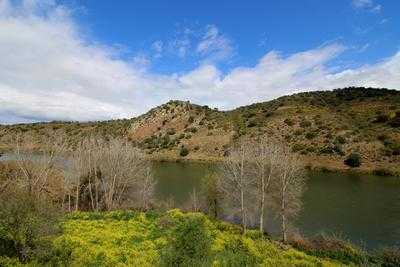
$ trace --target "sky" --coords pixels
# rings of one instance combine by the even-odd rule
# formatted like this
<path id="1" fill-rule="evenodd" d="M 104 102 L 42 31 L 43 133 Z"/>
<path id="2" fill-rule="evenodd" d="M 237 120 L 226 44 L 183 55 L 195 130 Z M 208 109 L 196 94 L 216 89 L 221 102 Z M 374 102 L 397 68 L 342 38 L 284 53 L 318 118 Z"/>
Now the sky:
<path id="1" fill-rule="evenodd" d="M 186 1 L 180 0 L 160 1 L 30 0 L 0 0 L 0 124 L 59 120 L 78 121 L 103 120 L 134 117 L 172 99 L 184 100 L 225 110 L 302 91 L 325 90 L 350 86 L 383 87 L 400 90 L 400 0 L 344 0 L 326 1 L 312 0 L 290 1 L 255 0 L 251 1 Z"/>

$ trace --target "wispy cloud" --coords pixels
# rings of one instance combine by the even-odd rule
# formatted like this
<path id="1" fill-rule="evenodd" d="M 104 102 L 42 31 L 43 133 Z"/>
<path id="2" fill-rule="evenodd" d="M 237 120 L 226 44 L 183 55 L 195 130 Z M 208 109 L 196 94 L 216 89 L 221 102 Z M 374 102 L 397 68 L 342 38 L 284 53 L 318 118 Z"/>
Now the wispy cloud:
<path id="1" fill-rule="evenodd" d="M 329 89 L 353 85 L 396 88 L 400 88 L 400 52 L 377 63 L 355 68 L 342 68 L 332 69 L 328 66 L 347 49 L 338 42 L 284 56 L 276 50 L 265 54 L 253 67 L 237 67 L 227 72 L 222 72 L 214 61 L 204 62 L 190 71 L 178 74 L 162 75 L 150 71 L 146 66 L 150 64 L 149 58 L 141 54 L 132 59 L 122 60 L 117 49 L 92 42 L 86 38 L 66 8 L 50 2 L 44 6 L 32 0 L 16 5 L 9 1 L 0 1 L 0 121 L 53 120 L 92 120 L 131 117 L 142 113 L 155 106 L 172 99 L 181 99 L 226 109 L 270 99 L 299 91 Z M 215 26 L 208 26 L 198 38 L 191 39 L 189 47 L 196 53 L 201 54 L 200 60 L 214 54 L 229 52 L 233 47 Z M 155 45 L 152 49 L 156 52 L 165 53 L 166 44 L 163 40 L 163 46 Z"/>
<path id="2" fill-rule="evenodd" d="M 231 57 L 233 53 L 233 49 L 231 40 L 225 36 L 220 33 L 218 29 L 215 25 L 208 25 L 205 33 L 202 39 L 197 46 L 197 52 L 204 57 L 209 61 L 214 61 L 223 60 Z"/>
<path id="3" fill-rule="evenodd" d="M 162 56 L 164 45 L 165 44 L 161 41 L 159 40 L 152 43 L 151 47 L 154 53 L 154 57 L 157 58 L 163 57 Z"/>
<path id="4" fill-rule="evenodd" d="M 377 4 L 372 0 L 352 0 L 352 4 L 354 8 L 365 10 L 378 13 L 381 12 L 382 8 L 383 7 L 379 4 Z"/>

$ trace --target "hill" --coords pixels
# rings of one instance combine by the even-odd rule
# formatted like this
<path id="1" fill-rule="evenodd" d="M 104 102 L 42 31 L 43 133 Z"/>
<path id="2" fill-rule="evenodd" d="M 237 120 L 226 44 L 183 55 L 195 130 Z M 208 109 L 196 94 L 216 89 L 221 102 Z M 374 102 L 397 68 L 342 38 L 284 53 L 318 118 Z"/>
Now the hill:
<path id="1" fill-rule="evenodd" d="M 175 160 L 183 159 L 194 160 L 219 160 L 223 158 L 231 144 L 241 139 L 265 137 L 283 142 L 290 146 L 294 152 L 301 154 L 309 166 L 336 169 L 348 168 L 342 163 L 350 153 L 359 153 L 362 161 L 361 170 L 394 173 L 400 171 L 400 91 L 395 90 L 353 87 L 329 91 L 318 91 L 301 93 L 282 97 L 271 101 L 249 105 L 229 111 L 222 111 L 181 101 L 172 101 L 151 110 L 143 115 L 133 119 L 86 123 L 64 122 L 13 125 L 0 127 L 0 149 L 7 150 L 13 146 L 13 138 L 19 134 L 33 149 L 49 136 L 56 135 L 65 135 L 72 144 L 77 142 L 81 137 L 93 134 L 108 136 L 124 136 L 136 145 L 145 149 L 149 157 L 156 159 Z"/>

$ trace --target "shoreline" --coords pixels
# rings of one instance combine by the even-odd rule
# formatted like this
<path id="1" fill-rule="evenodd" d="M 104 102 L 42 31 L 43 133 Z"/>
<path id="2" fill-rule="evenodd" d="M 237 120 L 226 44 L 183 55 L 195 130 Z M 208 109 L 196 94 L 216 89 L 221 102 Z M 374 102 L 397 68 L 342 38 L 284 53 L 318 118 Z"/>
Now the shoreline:
<path id="1" fill-rule="evenodd" d="M 329 159 L 322 157 L 302 157 L 304 164 L 306 170 L 323 172 L 338 173 L 352 173 L 370 175 L 374 175 L 382 177 L 395 177 L 400 178 L 400 168 L 396 169 L 392 166 L 388 168 L 385 168 L 371 162 L 367 162 L 360 166 L 362 167 L 352 168 L 345 165 L 339 160 Z M 148 159 L 153 162 L 164 162 L 187 163 L 211 164 L 216 163 L 220 163 L 223 161 L 223 157 L 211 157 L 202 155 L 198 155 L 186 157 L 180 157 L 175 155 L 165 154 L 155 154 L 151 155 L 147 155 Z"/>
<path id="2" fill-rule="evenodd" d="M 389 167 L 385 167 L 373 162 L 364 162 L 360 167 L 354 168 L 344 165 L 342 161 L 338 159 L 315 156 L 301 156 L 306 170 L 314 171 L 336 173 L 354 173 L 359 174 L 374 175 L 382 177 L 395 177 L 400 178 L 400 163 L 396 163 L 392 164 L 384 162 L 382 165 L 389 165 Z M 167 151 L 167 153 L 158 153 L 150 154 L 146 153 L 146 158 L 152 162 L 164 162 L 187 163 L 211 164 L 224 162 L 224 157 L 220 156 L 209 156 L 197 153 L 183 157 L 179 156 L 176 151 Z M 0 162 L 2 158 L 9 153 L 13 153 L 11 149 L 0 150 Z M 36 149 L 29 149 L 25 152 L 31 153 L 35 153 Z"/>

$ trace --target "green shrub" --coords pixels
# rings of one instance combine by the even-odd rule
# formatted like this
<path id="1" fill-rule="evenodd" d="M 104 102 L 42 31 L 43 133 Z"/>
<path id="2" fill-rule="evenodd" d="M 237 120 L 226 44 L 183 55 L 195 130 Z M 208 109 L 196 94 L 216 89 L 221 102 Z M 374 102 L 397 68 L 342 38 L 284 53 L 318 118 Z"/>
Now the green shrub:
<path id="1" fill-rule="evenodd" d="M 385 123 L 389 121 L 390 117 L 389 115 L 385 114 L 378 114 L 374 121 L 374 122 L 379 123 Z"/>
<path id="2" fill-rule="evenodd" d="M 308 132 L 305 136 L 306 138 L 310 140 L 315 138 L 316 137 L 316 133 L 314 132 Z"/>
<path id="3" fill-rule="evenodd" d="M 396 112 L 396 114 L 394 118 L 389 121 L 389 125 L 392 127 L 396 128 L 400 127 L 400 111 Z"/>
<path id="4" fill-rule="evenodd" d="M 176 225 L 172 230 L 172 233 L 167 248 L 162 253 L 161 260 L 164 266 L 198 266 L 207 261 L 210 255 L 212 238 L 211 240 L 211 234 L 205 225 L 205 217 L 200 214 L 190 214 L 190 215 L 176 219 L 175 217 Z"/>
<path id="5" fill-rule="evenodd" d="M 294 152 L 298 152 L 303 150 L 307 148 L 306 147 L 304 144 L 301 144 L 297 143 L 292 146 L 292 151 Z"/>
<path id="6" fill-rule="evenodd" d="M 257 126 L 257 122 L 254 120 L 252 120 L 248 122 L 247 127 L 249 127 L 249 128 Z"/>
<path id="7" fill-rule="evenodd" d="M 294 135 L 298 136 L 303 134 L 304 132 L 304 131 L 300 129 L 296 129 L 298 130 L 295 130 Z"/>
<path id="8" fill-rule="evenodd" d="M 183 157 L 187 156 L 189 154 L 189 150 L 185 147 L 181 147 L 180 152 L 179 150 L 179 155 Z"/>
<path id="9" fill-rule="evenodd" d="M 335 139 L 335 143 L 341 144 L 345 144 L 346 142 L 346 138 L 342 136 L 337 136 Z"/>
<path id="10" fill-rule="evenodd" d="M 170 135 L 174 135 L 176 133 L 175 129 L 171 128 L 167 130 L 167 134 Z"/>
<path id="11" fill-rule="evenodd" d="M 57 223 L 60 216 L 59 207 L 56 207 L 53 201 L 44 196 L 38 196 L 30 194 L 26 190 L 19 188 L 12 188 L 0 194 L 0 256 L 17 257 L 22 262 L 27 262 L 33 259 L 40 259 L 46 255 L 51 249 L 51 245 L 47 240 L 48 237 L 54 235 L 58 232 Z"/>
<path id="12" fill-rule="evenodd" d="M 360 155 L 356 153 L 351 153 L 344 161 L 344 162 L 347 166 L 352 167 L 352 168 L 361 166 L 361 159 Z"/>
<path id="13" fill-rule="evenodd" d="M 284 123 L 288 125 L 289 126 L 293 126 L 294 124 L 293 120 L 292 120 L 288 118 L 287 117 L 284 121 Z"/>
<path id="14" fill-rule="evenodd" d="M 193 127 L 188 127 L 190 128 L 186 128 L 185 131 L 185 132 L 189 132 L 196 133 L 197 132 L 197 128 Z"/>
<path id="15" fill-rule="evenodd" d="M 305 128 L 307 128 L 311 126 L 312 125 L 310 121 L 304 120 L 300 122 L 300 127 Z"/>

